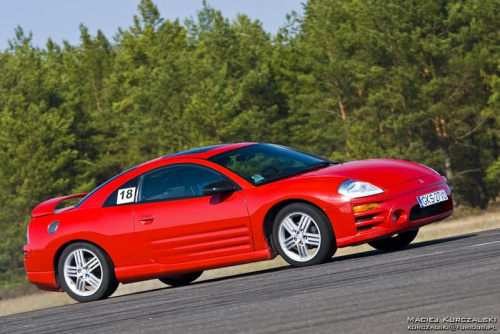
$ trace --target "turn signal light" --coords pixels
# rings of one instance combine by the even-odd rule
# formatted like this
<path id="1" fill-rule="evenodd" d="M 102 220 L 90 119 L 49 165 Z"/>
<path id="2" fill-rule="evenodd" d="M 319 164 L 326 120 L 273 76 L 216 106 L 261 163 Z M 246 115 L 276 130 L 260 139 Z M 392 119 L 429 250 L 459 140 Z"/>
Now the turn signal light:
<path id="1" fill-rule="evenodd" d="M 353 207 L 354 214 L 355 213 L 359 213 L 378 208 L 379 204 L 380 203 L 371 203 L 369 204 L 357 205 Z"/>

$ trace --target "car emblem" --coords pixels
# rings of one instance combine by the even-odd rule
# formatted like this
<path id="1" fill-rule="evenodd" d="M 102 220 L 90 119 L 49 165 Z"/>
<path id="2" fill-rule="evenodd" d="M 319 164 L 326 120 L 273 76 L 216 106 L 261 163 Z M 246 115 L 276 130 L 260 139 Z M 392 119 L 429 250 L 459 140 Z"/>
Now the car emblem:
<path id="1" fill-rule="evenodd" d="M 424 181 L 420 179 L 419 180 L 420 183 L 424 183 Z"/>

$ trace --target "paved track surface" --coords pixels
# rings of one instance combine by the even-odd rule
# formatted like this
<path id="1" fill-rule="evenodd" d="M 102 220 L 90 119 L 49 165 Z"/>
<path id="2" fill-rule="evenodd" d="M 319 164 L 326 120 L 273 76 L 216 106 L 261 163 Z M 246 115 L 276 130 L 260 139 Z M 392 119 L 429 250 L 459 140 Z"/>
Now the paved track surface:
<path id="1" fill-rule="evenodd" d="M 285 267 L 196 283 L 180 288 L 168 288 L 122 296 L 92 303 L 72 305 L 8 316 L 0 317 L 0 333 L 14 332 L 23 333 L 39 332 L 54 333 L 70 332 L 89 333 L 233 333 L 237 332 L 266 333 L 284 332 L 293 333 L 408 333 L 408 317 L 500 317 L 500 229 L 480 233 L 413 244 L 401 251 L 389 253 L 374 251 L 334 258 L 330 263 L 306 268 Z M 500 323 L 496 327 L 500 332 Z"/>

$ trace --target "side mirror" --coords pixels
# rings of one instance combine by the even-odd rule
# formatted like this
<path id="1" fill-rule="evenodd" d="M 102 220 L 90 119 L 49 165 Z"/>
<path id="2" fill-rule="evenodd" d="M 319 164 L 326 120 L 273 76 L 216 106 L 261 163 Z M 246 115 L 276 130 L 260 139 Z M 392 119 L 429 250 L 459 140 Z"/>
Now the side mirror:
<path id="1" fill-rule="evenodd" d="M 216 182 L 208 185 L 203 188 L 203 195 L 205 196 L 210 195 L 214 195 L 233 192 L 235 189 L 234 185 L 228 182 L 224 181 L 219 181 L 221 182 Z"/>

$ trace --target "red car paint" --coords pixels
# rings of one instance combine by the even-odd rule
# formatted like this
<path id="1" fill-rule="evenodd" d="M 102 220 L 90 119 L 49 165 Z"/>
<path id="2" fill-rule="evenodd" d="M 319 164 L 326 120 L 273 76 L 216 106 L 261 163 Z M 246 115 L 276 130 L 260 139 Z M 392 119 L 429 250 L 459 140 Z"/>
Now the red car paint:
<path id="1" fill-rule="evenodd" d="M 272 222 L 273 209 L 296 201 L 308 203 L 323 211 L 332 225 L 338 247 L 352 246 L 395 234 L 441 220 L 451 215 L 453 211 L 450 189 L 446 183 L 446 179 L 430 169 L 412 162 L 387 159 L 364 160 L 334 165 L 265 184 L 256 186 L 229 170 L 206 159 L 221 153 L 254 144 L 242 143 L 216 147 L 199 153 L 179 154 L 146 162 L 106 183 L 85 200 L 80 206 L 54 210 L 59 203 L 70 198 L 86 196 L 81 194 L 56 198 L 42 203 L 33 210 L 28 232 L 30 241 L 24 248 L 27 279 L 43 290 L 60 290 L 56 273 L 58 257 L 66 246 L 76 241 L 86 241 L 102 248 L 112 259 L 117 280 L 126 283 L 170 275 L 271 259 L 276 256 L 266 235 L 266 223 Z M 217 195 L 142 204 L 134 203 L 118 206 L 103 206 L 108 196 L 125 183 L 142 174 L 160 167 L 182 163 L 205 166 L 224 175 L 241 188 L 228 195 Z M 449 198 L 440 211 L 431 216 L 410 221 L 410 211 L 418 204 L 416 196 L 443 189 Z M 349 179 L 368 182 L 384 190 L 383 194 L 351 199 L 336 192 L 339 185 Z M 380 202 L 379 208 L 360 213 L 353 213 L 353 205 Z M 50 236 L 47 225 L 55 221 L 60 222 L 57 231 Z"/>

